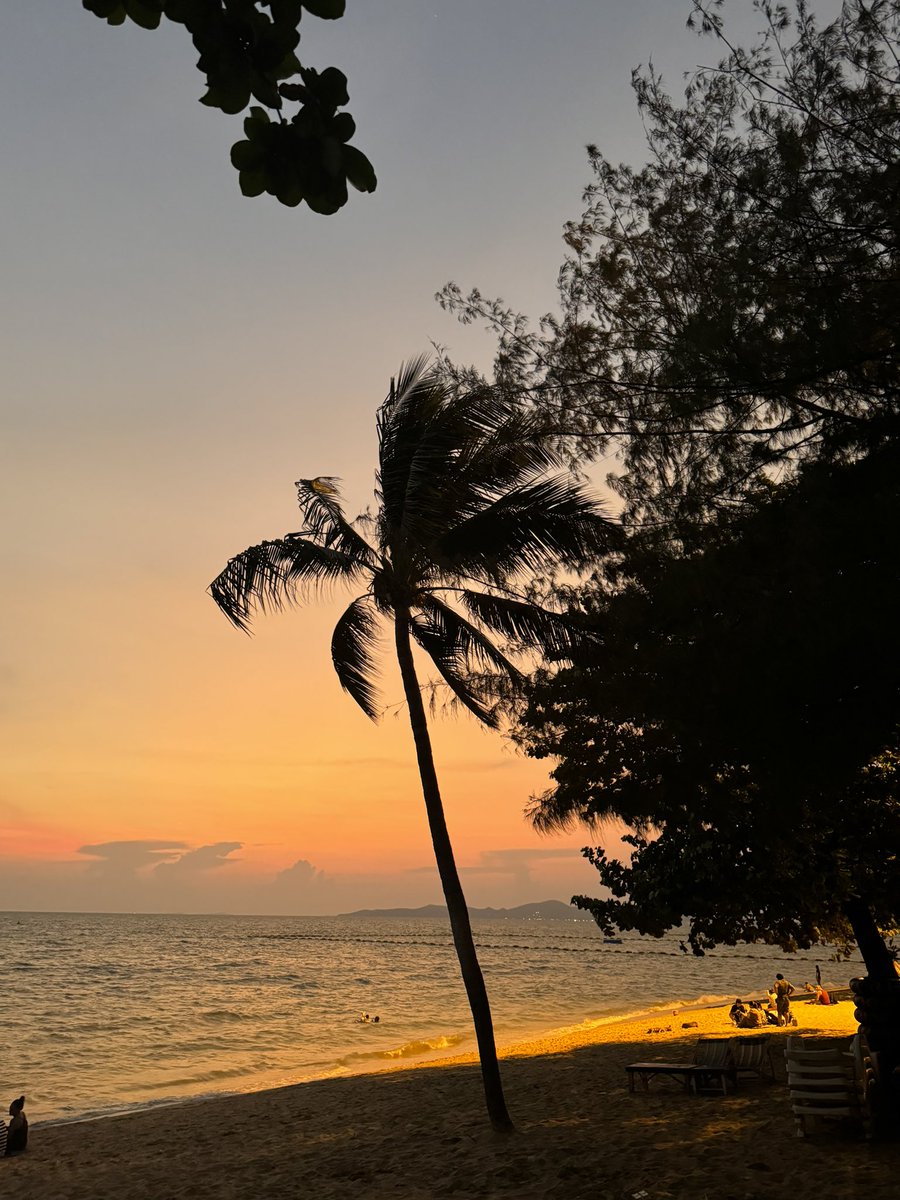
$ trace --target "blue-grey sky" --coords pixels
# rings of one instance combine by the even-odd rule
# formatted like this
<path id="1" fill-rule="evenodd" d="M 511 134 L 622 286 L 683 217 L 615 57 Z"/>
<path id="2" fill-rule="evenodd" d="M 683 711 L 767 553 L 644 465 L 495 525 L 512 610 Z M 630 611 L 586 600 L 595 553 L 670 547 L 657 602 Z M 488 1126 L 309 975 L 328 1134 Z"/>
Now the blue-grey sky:
<path id="1" fill-rule="evenodd" d="M 682 0 L 349 0 L 345 19 L 303 21 L 302 59 L 347 72 L 358 143 L 377 167 L 379 187 L 330 218 L 241 195 L 227 154 L 241 123 L 197 103 L 204 85 L 184 31 L 108 27 L 71 0 L 5 4 L 0 17 L 0 103 L 3 151 L 2 222 L 3 502 L 0 682 L 0 907 L 161 907 L 151 880 L 165 878 L 171 907 L 300 912 L 439 899 L 403 720 L 372 727 L 340 691 L 327 658 L 332 607 L 265 621 L 252 641 L 228 629 L 204 591 L 231 553 L 297 526 L 292 480 L 318 474 L 341 475 L 352 513 L 368 502 L 374 467 L 374 412 L 398 363 L 440 341 L 461 361 L 489 362 L 491 339 L 440 311 L 432 296 L 450 278 L 536 315 L 553 306 L 563 221 L 579 216 L 589 140 L 615 160 L 643 161 L 642 133 L 630 88 L 631 68 L 652 58 L 679 92 L 683 70 L 719 57 L 713 44 L 685 30 L 690 5 Z M 586 835 L 540 841 L 521 820 L 529 792 L 547 786 L 545 765 L 519 761 L 503 743 L 458 720 L 436 734 L 449 818 L 473 904 L 509 904 L 590 889 L 592 874 L 576 853 Z M 744 31 L 757 25 L 748 0 L 732 0 Z M 114 845 L 117 870 L 84 850 Z M 174 848 L 161 867 L 144 853 L 148 845 Z"/>

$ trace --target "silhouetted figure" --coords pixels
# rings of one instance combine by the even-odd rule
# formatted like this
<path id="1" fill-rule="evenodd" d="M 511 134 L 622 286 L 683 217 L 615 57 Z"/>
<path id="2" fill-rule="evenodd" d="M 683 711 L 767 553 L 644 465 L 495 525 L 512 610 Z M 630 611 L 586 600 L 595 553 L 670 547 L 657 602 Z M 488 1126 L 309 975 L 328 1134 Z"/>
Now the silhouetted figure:
<path id="1" fill-rule="evenodd" d="M 10 1120 L 7 1132 L 5 1153 L 7 1156 L 21 1152 L 26 1149 L 28 1136 L 28 1122 L 24 1112 L 25 1096 L 23 1095 L 11 1103 L 9 1107 Z"/>
<path id="2" fill-rule="evenodd" d="M 775 978 L 773 989 L 779 1026 L 791 1025 L 793 1021 L 790 1010 L 790 997 L 794 992 L 794 986 L 779 972 Z"/>

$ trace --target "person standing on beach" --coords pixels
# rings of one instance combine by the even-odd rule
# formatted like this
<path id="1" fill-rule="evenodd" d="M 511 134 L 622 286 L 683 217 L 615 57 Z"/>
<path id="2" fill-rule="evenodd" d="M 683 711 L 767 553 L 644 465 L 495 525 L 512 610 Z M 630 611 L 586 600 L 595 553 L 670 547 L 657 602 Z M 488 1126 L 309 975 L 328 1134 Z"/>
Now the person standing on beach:
<path id="1" fill-rule="evenodd" d="M 794 992 L 794 986 L 779 972 L 776 976 L 773 989 L 779 1026 L 791 1025 L 792 1021 L 790 1010 L 790 997 Z"/>

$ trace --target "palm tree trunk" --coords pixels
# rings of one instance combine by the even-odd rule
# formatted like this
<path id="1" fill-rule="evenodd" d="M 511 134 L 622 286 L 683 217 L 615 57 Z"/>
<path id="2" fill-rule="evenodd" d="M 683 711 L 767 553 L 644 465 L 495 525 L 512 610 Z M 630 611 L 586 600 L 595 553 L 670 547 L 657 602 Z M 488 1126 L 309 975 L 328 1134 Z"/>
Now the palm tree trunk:
<path id="1" fill-rule="evenodd" d="M 489 1000 L 476 952 L 466 903 L 456 866 L 441 799 L 424 705 L 415 670 L 410 641 L 408 614 L 397 611 L 394 622 L 396 650 L 409 711 L 421 781 L 435 857 L 448 910 L 454 942 L 473 1019 L 480 1059 L 486 1106 L 491 1124 L 496 1132 L 511 1133 L 514 1128 L 506 1106 L 495 1045 Z"/>

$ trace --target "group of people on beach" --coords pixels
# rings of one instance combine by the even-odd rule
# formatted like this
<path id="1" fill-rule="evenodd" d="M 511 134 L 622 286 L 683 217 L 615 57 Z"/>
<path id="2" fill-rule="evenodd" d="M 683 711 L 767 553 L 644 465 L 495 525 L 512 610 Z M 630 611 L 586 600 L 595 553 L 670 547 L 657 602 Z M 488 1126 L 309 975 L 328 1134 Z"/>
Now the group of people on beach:
<path id="1" fill-rule="evenodd" d="M 23 1095 L 11 1102 L 9 1109 L 10 1120 L 8 1125 L 0 1117 L 0 1156 L 10 1156 L 21 1152 L 26 1149 L 28 1137 L 28 1122 L 24 1112 L 25 1096 Z"/>
<path id="2" fill-rule="evenodd" d="M 795 987 L 779 972 L 771 989 L 767 990 L 767 1001 L 751 1001 L 745 1002 L 738 998 L 734 1001 L 729 1013 L 730 1018 L 738 1028 L 756 1028 L 767 1024 L 781 1026 L 797 1025 L 797 1021 L 791 1010 L 790 997 L 795 993 Z M 804 982 L 804 991 L 815 995 L 815 1004 L 830 1005 L 835 1002 L 821 983 L 821 975 L 817 965 L 816 970 L 816 983 Z"/>
<path id="3" fill-rule="evenodd" d="M 759 1028 L 768 1025 L 778 1025 L 777 1013 L 770 997 L 768 1005 L 760 1000 L 753 1000 L 745 1002 L 737 997 L 729 1010 L 729 1017 L 738 1028 L 747 1029 Z"/>
<path id="4" fill-rule="evenodd" d="M 796 1025 L 797 1022 L 791 1011 L 790 998 L 795 990 L 794 986 L 779 972 L 775 978 L 773 987 L 767 991 L 767 1001 L 757 1000 L 745 1002 L 737 997 L 729 1012 L 730 1018 L 738 1028 L 758 1028 L 766 1025 L 785 1026 Z"/>

